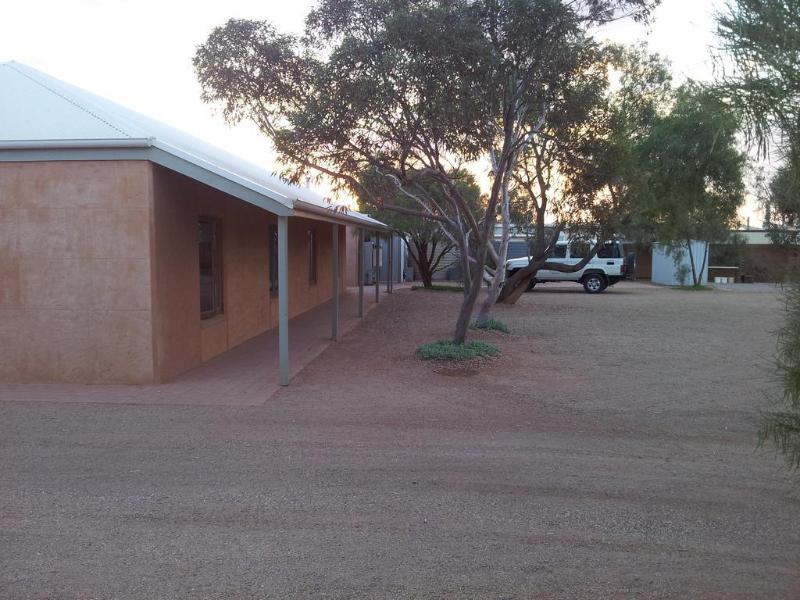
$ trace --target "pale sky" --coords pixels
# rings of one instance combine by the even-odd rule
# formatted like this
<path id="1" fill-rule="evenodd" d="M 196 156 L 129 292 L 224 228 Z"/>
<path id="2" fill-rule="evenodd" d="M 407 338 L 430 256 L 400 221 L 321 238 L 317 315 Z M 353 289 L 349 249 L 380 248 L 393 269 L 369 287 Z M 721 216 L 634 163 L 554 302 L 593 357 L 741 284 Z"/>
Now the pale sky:
<path id="1" fill-rule="evenodd" d="M 245 124 L 232 128 L 224 124 L 220 116 L 201 101 L 191 62 L 196 47 L 204 41 L 212 28 L 231 18 L 268 19 L 283 31 L 301 31 L 305 15 L 315 0 L 278 1 L 274 0 L 41 0 L 7 1 L 0 3 L 0 61 L 16 60 L 200 137 L 252 162 L 274 170 L 274 157 L 269 144 L 253 126 Z M 617 22 L 597 34 L 619 42 L 648 41 L 651 49 L 671 59 L 676 78 L 709 79 L 713 74 L 708 48 L 713 44 L 713 11 L 722 8 L 724 0 L 663 0 L 650 27 L 628 22 Z"/>

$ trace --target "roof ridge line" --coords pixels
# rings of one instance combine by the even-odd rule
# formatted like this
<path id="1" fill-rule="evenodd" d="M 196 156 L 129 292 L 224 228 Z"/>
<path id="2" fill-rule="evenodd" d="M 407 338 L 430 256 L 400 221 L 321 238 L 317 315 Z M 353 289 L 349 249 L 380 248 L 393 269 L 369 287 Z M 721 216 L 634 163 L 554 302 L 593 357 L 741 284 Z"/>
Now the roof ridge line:
<path id="1" fill-rule="evenodd" d="M 132 134 L 123 130 L 100 115 L 94 112 L 63 93 L 53 88 L 22 70 L 17 68 L 17 64 L 12 61 L 5 65 L 31 81 L 47 90 L 71 104 L 77 108 L 102 122 L 111 128 L 117 131 L 124 136 L 128 138 L 135 138 Z"/>

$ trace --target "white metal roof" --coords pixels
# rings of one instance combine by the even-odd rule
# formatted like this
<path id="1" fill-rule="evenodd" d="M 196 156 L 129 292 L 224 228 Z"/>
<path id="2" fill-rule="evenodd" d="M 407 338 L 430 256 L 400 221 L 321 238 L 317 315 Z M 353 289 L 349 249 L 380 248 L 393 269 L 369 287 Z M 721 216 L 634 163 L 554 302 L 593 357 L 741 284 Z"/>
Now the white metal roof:
<path id="1" fill-rule="evenodd" d="M 320 195 L 310 190 L 290 185 L 261 168 L 177 129 L 16 62 L 0 63 L 0 150 L 15 154 L 33 149 L 55 151 L 93 149 L 97 151 L 141 148 L 150 150 L 141 156 L 172 168 L 176 165 L 186 165 L 181 171 L 226 192 L 279 214 L 291 214 L 293 209 L 306 210 L 337 220 L 384 228 L 383 223 L 355 211 L 338 211 Z M 87 159 L 96 155 L 84 154 Z"/>

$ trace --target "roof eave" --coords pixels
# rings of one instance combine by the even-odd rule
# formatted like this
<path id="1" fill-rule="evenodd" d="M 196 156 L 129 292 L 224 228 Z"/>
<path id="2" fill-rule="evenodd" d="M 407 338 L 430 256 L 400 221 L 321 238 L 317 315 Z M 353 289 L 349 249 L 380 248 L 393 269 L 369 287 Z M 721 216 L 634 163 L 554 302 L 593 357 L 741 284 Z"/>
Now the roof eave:
<path id="1" fill-rule="evenodd" d="M 303 213 L 309 213 L 309 217 L 335 222 L 348 225 L 353 225 L 372 230 L 389 231 L 389 227 L 381 222 L 370 218 L 368 219 L 363 218 L 359 215 L 355 215 L 344 211 L 335 210 L 333 206 L 330 208 L 324 208 L 297 198 L 294 202 L 296 211 L 295 216 L 304 216 Z"/>

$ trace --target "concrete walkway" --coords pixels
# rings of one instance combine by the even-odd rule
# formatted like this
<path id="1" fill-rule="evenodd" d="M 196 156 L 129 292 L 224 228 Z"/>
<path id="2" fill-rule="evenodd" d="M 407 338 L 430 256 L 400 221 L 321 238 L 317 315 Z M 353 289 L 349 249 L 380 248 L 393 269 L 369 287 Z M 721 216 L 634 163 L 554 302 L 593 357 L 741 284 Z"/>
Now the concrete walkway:
<path id="1" fill-rule="evenodd" d="M 83 403 L 147 404 L 261 406 L 279 389 L 278 368 L 278 341 L 276 327 L 181 375 L 173 381 L 157 385 L 90 385 L 59 383 L 37 384 L 0 384 L 0 401 L 78 402 Z M 289 344 L 291 377 L 295 376 L 331 344 L 330 301 L 292 319 L 290 323 L 290 340 Z M 362 321 L 357 317 L 358 288 L 350 288 L 340 299 L 340 332 L 343 337 Z M 365 314 L 376 306 L 373 287 L 365 288 L 364 300 Z M 385 284 L 381 290 L 381 301 L 385 293 Z"/>

